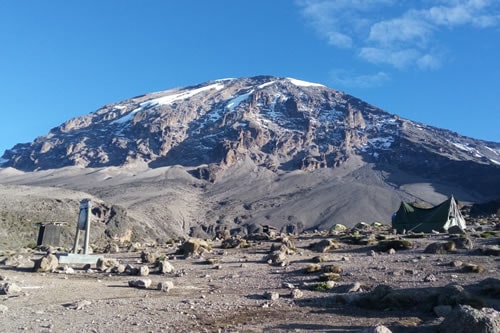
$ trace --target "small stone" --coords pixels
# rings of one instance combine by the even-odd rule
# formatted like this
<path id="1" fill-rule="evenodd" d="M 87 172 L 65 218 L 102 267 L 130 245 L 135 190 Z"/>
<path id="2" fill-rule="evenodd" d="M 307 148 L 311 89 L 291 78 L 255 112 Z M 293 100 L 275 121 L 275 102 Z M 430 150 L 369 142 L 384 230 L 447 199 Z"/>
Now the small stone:
<path id="1" fill-rule="evenodd" d="M 464 272 L 479 273 L 483 273 L 485 270 L 484 266 L 473 264 L 469 263 L 471 264 L 466 264 L 463 266 L 463 270 Z"/>
<path id="2" fill-rule="evenodd" d="M 266 292 L 264 296 L 265 296 L 266 299 L 274 301 L 274 300 L 278 300 L 280 297 L 280 296 L 278 292 Z"/>
<path id="3" fill-rule="evenodd" d="M 329 280 L 324 282 L 325 284 L 325 288 L 327 289 L 331 289 L 337 286 L 337 283 L 335 281 Z"/>
<path id="4" fill-rule="evenodd" d="M 173 281 L 162 281 L 164 282 L 159 282 L 157 286 L 157 289 L 164 292 L 168 292 L 175 287 Z"/>
<path id="5" fill-rule="evenodd" d="M 463 262 L 459 260 L 455 260 L 451 262 L 450 265 L 452 267 L 461 267 L 463 264 Z"/>
<path id="6" fill-rule="evenodd" d="M 328 272 L 335 273 L 340 273 L 342 272 L 342 268 L 338 265 L 328 265 L 324 267 L 323 268 L 323 272 L 328 273 Z"/>
<path id="7" fill-rule="evenodd" d="M 128 285 L 131 287 L 145 289 L 149 288 L 152 282 L 151 279 L 138 279 L 136 280 L 132 280 L 128 281 Z"/>
<path id="8" fill-rule="evenodd" d="M 358 282 L 356 282 L 349 288 L 348 293 L 350 293 L 362 291 L 362 287 L 360 283 Z"/>
<path id="9" fill-rule="evenodd" d="M 110 269 L 119 265 L 119 264 L 118 260 L 111 258 L 105 258 L 99 257 L 96 263 L 96 268 L 101 271 L 105 271 L 108 269 Z"/>
<path id="10" fill-rule="evenodd" d="M 322 268 L 320 264 L 310 264 L 306 267 L 305 272 L 308 273 L 312 273 L 319 272 L 323 269 Z"/>
<path id="11" fill-rule="evenodd" d="M 115 272 L 119 274 L 120 274 L 124 273 L 126 269 L 126 265 L 122 264 L 120 264 L 116 267 L 115 268 Z"/>
<path id="12" fill-rule="evenodd" d="M 295 286 L 293 284 L 289 283 L 284 283 L 282 284 L 284 288 L 291 289 L 295 289 Z"/>
<path id="13" fill-rule="evenodd" d="M 76 274 L 75 270 L 71 267 L 67 266 L 65 266 L 63 270 L 63 273 L 66 274 L 71 275 Z"/>
<path id="14" fill-rule="evenodd" d="M 83 300 L 79 301 L 72 303 L 69 307 L 75 310 L 81 310 L 86 307 L 92 304 L 90 301 L 86 300 Z"/>
<path id="15" fill-rule="evenodd" d="M 309 247 L 312 251 L 325 253 L 335 249 L 339 249 L 340 248 L 340 244 L 336 241 L 332 239 L 324 239 L 320 241 L 315 243 L 310 244 Z"/>
<path id="16" fill-rule="evenodd" d="M 174 266 L 169 262 L 166 260 L 162 261 L 161 261 L 159 265 L 159 270 L 161 274 L 164 274 L 173 273 L 175 270 Z"/>
<path id="17" fill-rule="evenodd" d="M 378 326 L 369 327 L 363 330 L 362 333 L 392 333 L 392 331 L 390 329 L 383 325 L 376 325 Z"/>
<path id="18" fill-rule="evenodd" d="M 350 261 L 349 257 L 345 256 L 344 255 L 341 259 L 342 261 L 346 261 L 346 262 Z"/>
<path id="19" fill-rule="evenodd" d="M 148 276 L 149 274 L 149 267 L 145 265 L 144 265 L 139 268 L 139 272 L 138 275 L 141 276 Z"/>
<path id="20" fill-rule="evenodd" d="M 0 294 L 7 295 L 17 295 L 21 293 L 22 293 L 22 288 L 16 284 L 14 283 L 6 283 L 0 286 Z"/>
<path id="21" fill-rule="evenodd" d="M 8 307 L 2 304 L 0 304 L 0 313 L 4 313 L 8 311 Z"/>
<path id="22" fill-rule="evenodd" d="M 392 255 L 396 254 L 396 250 L 392 248 L 391 249 L 390 248 L 388 252 L 391 256 Z"/>
<path id="23" fill-rule="evenodd" d="M 372 251 L 368 252 L 368 255 L 373 257 L 377 256 L 377 254 L 374 250 L 370 250 Z"/>
<path id="24" fill-rule="evenodd" d="M 340 274 L 336 273 L 323 273 L 319 276 L 319 280 L 322 281 L 340 281 L 341 277 L 340 278 Z"/>
<path id="25" fill-rule="evenodd" d="M 434 274 L 428 274 L 428 275 L 424 277 L 424 282 L 433 282 L 437 281 L 437 279 Z"/>
<path id="26" fill-rule="evenodd" d="M 220 260 L 216 258 L 210 258 L 206 259 L 206 264 L 211 265 L 215 265 L 220 263 Z"/>
<path id="27" fill-rule="evenodd" d="M 302 298 L 304 294 L 303 293 L 300 289 L 293 289 L 291 292 L 291 298 L 296 299 Z"/>

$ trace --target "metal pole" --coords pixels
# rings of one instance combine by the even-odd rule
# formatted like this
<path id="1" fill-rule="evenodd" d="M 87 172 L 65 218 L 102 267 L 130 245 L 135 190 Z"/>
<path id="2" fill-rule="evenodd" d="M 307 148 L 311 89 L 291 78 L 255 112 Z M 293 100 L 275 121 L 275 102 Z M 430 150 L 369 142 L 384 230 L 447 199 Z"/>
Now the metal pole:
<path id="1" fill-rule="evenodd" d="M 88 254 L 89 239 L 90 231 L 90 224 L 91 206 L 91 202 L 90 199 L 87 203 L 86 225 L 84 244 L 84 254 Z"/>
<path id="2" fill-rule="evenodd" d="M 78 223 L 76 229 L 76 233 L 73 249 L 73 253 L 76 254 L 78 253 L 78 248 L 79 238 L 80 230 L 78 226 Z"/>

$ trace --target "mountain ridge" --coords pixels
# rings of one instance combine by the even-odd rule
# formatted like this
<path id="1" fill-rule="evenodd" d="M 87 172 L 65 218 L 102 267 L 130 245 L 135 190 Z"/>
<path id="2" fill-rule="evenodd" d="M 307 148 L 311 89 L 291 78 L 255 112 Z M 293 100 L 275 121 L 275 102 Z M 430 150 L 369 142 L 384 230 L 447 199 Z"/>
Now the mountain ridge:
<path id="1" fill-rule="evenodd" d="M 500 144 L 466 137 L 454 132 L 412 121 L 387 112 L 345 93 L 317 84 L 290 78 L 259 76 L 248 78 L 215 80 L 196 85 L 141 95 L 104 106 L 93 113 L 71 119 L 30 143 L 16 145 L 4 154 L 0 170 L 0 184 L 34 186 L 69 189 L 83 192 L 103 200 L 105 207 L 119 206 L 124 208 L 132 222 L 127 222 L 142 238 L 199 235 L 219 229 L 240 230 L 245 224 L 270 224 L 280 228 L 292 225 L 306 229 L 327 228 L 338 222 L 351 226 L 360 221 L 388 221 L 401 200 L 420 201 L 436 204 L 453 194 L 459 201 L 484 202 L 500 197 Z"/>
<path id="2" fill-rule="evenodd" d="M 277 144 L 286 144 L 286 140 L 307 142 L 318 147 L 306 149 L 310 163 L 323 154 L 327 155 L 342 149 L 345 155 L 357 150 L 369 151 L 376 158 L 382 149 L 391 147 L 395 138 L 414 137 L 416 130 L 444 134 L 455 141 L 449 140 L 447 147 L 439 146 L 440 152 L 452 156 L 462 151 L 460 158 L 486 164 L 495 163 L 500 165 L 500 144 L 489 142 L 492 147 L 479 148 L 485 141 L 465 137 L 453 132 L 417 123 L 386 112 L 354 97 L 318 84 L 287 78 L 278 78 L 270 76 L 260 76 L 243 79 L 224 79 L 206 82 L 199 85 L 173 89 L 142 95 L 116 103 L 109 104 L 88 115 L 71 119 L 30 143 L 17 145 L 3 154 L 3 167 L 12 167 L 27 171 L 77 165 L 96 167 L 122 165 L 129 160 L 140 159 L 150 163 L 161 157 L 175 161 L 177 146 L 187 144 L 197 138 L 198 149 L 202 151 L 213 148 L 210 153 L 218 157 L 218 162 L 204 156 L 190 163 L 220 162 L 221 158 L 229 158 L 230 145 L 250 149 L 256 144 L 268 150 L 273 148 L 272 137 L 286 136 L 285 140 L 277 140 Z M 426 132 L 426 137 L 420 139 L 419 144 L 427 148 L 426 141 L 432 143 L 432 135 Z M 336 164 L 334 155 L 329 157 L 326 167 Z M 218 142 L 209 139 L 216 134 Z M 278 153 L 286 155 L 286 147 Z M 292 132 L 301 132 L 302 138 Z M 185 158 L 180 164 L 189 163 Z M 270 89 L 280 84 L 279 89 Z M 51 165 L 49 160 L 58 162 Z M 97 139 L 92 143 L 92 135 Z"/>

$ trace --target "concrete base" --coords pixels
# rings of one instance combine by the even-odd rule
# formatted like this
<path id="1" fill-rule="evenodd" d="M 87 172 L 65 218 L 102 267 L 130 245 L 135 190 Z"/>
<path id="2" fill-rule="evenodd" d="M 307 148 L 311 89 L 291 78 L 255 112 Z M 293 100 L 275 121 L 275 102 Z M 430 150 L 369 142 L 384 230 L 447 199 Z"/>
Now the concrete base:
<path id="1" fill-rule="evenodd" d="M 58 259 L 60 264 L 91 264 L 95 265 L 96 264 L 98 259 L 104 257 L 101 255 L 91 255 L 67 253 L 63 253 L 61 254 L 57 254 Z"/>

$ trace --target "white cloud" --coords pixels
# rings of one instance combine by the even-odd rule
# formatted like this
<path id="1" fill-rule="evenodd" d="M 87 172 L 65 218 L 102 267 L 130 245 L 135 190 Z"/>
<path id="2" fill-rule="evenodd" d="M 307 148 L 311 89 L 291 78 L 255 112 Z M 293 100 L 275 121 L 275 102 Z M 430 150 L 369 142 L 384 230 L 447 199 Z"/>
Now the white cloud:
<path id="1" fill-rule="evenodd" d="M 353 87 L 362 88 L 368 88 L 377 87 L 382 85 L 386 82 L 390 80 L 390 76 L 387 73 L 380 71 L 376 73 L 367 75 L 365 74 L 360 75 L 349 71 L 341 70 L 334 70 L 330 72 L 330 76 L 333 83 L 342 86 L 349 88 Z"/>
<path id="2" fill-rule="evenodd" d="M 417 59 L 417 64 L 419 68 L 424 69 L 436 69 L 440 67 L 441 66 L 441 62 L 439 58 L 433 55 L 429 54 L 424 54 Z"/>
<path id="3" fill-rule="evenodd" d="M 329 33 L 328 34 L 328 40 L 329 44 L 342 48 L 351 48 L 352 46 L 352 38 L 342 33 L 341 33 L 333 31 Z"/>
<path id="4" fill-rule="evenodd" d="M 356 55 L 368 62 L 380 65 L 388 65 L 400 69 L 412 67 L 428 70 L 439 68 L 444 59 L 435 50 L 442 44 L 439 38 L 439 32 L 444 28 L 451 30 L 461 26 L 468 26 L 483 29 L 500 26 L 500 0 L 445 0 L 423 1 L 369 0 L 297 0 L 296 3 L 306 19 L 312 26 L 330 45 L 341 48 L 351 48 Z"/>
<path id="5" fill-rule="evenodd" d="M 422 45 L 426 44 L 432 33 L 432 26 L 427 22 L 406 16 L 403 17 L 392 19 L 375 23 L 371 26 L 369 34 L 369 40 L 374 42 L 388 45 L 397 42 L 413 42 Z"/>
<path id="6" fill-rule="evenodd" d="M 417 61 L 421 56 L 420 52 L 415 49 L 398 49 L 396 50 L 384 48 L 366 47 L 360 49 L 359 55 L 362 59 L 375 64 L 388 64 L 399 69 L 402 69 Z"/>

